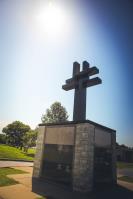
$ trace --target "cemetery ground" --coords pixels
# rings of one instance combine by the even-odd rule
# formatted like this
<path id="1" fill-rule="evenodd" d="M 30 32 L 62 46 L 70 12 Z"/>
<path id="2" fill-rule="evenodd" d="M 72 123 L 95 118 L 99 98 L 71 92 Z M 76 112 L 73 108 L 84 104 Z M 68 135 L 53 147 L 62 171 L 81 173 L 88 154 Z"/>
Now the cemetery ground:
<path id="1" fill-rule="evenodd" d="M 108 197 L 108 199 L 116 198 L 120 198 L 122 199 L 126 198 L 131 199 L 133 198 L 133 183 L 126 182 L 119 180 L 117 181 L 118 185 L 114 187 L 110 187 L 102 188 L 104 189 L 99 188 L 92 193 L 88 196 L 84 195 L 85 196 L 76 193 L 76 195 L 71 195 L 71 193 L 63 188 L 56 187 L 52 187 L 49 183 L 44 184 L 38 183 L 38 187 L 40 188 L 41 186 L 46 187 L 46 191 L 44 188 L 45 193 L 40 192 L 38 188 L 38 192 L 33 192 L 31 191 L 32 187 L 32 172 L 33 168 L 31 167 L 13 167 L 11 168 L 0 168 L 0 199 L 17 199 L 17 198 L 21 199 L 25 198 L 26 199 L 74 199 L 97 199 L 101 198 L 104 199 Z M 50 193 L 47 193 L 47 189 L 48 191 Z M 52 196 L 54 195 L 55 197 Z"/>
<path id="2" fill-rule="evenodd" d="M 19 199 L 23 198 L 28 199 L 68 199 L 66 198 L 73 199 L 96 199 L 103 198 L 103 199 L 108 197 L 108 199 L 116 198 L 120 198 L 122 199 L 126 198 L 130 199 L 133 198 L 133 163 L 129 163 L 119 162 L 117 163 L 118 173 L 118 184 L 116 187 L 112 187 L 103 189 L 99 189 L 95 191 L 88 196 L 84 196 L 84 197 L 79 194 L 73 195 L 64 189 L 53 188 L 53 187 L 46 183 L 45 186 L 46 188 L 45 193 L 41 193 L 38 188 L 38 192 L 33 192 L 31 191 L 32 187 L 32 169 L 34 169 L 30 166 L 26 167 L 21 166 L 17 167 L 4 168 L 0 168 L 0 199 L 15 199 L 19 198 Z M 34 157 L 35 150 L 34 149 L 30 149 L 28 153 L 28 154 L 23 153 L 22 151 L 14 147 L 12 147 L 4 145 L 0 145 L 0 159 L 4 159 L 8 158 L 8 160 L 18 160 L 33 161 Z M 44 188 L 44 184 L 40 184 L 38 183 L 37 187 L 41 187 L 42 185 Z M 47 189 L 48 191 L 50 193 L 47 193 Z M 2 161 L 5 162 L 7 161 Z M 55 197 L 52 196 L 54 195 Z"/>

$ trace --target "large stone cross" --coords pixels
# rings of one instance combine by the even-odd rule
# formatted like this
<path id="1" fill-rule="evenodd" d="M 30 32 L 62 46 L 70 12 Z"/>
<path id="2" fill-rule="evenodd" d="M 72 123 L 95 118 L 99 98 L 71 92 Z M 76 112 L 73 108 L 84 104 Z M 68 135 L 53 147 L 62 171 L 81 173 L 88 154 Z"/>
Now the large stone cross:
<path id="1" fill-rule="evenodd" d="M 98 77 L 97 77 L 90 79 L 90 76 L 94 75 L 99 73 L 99 70 L 95 67 L 90 68 L 89 63 L 86 61 L 83 62 L 82 71 L 80 71 L 80 65 L 78 62 L 74 62 L 73 65 L 73 77 L 69 79 L 66 80 L 66 84 L 62 86 L 63 89 L 67 91 L 73 89 L 75 89 L 74 103 L 73 116 L 73 121 L 78 121 L 85 120 L 86 118 L 86 88 L 89 87 L 102 83 L 102 80 Z"/>

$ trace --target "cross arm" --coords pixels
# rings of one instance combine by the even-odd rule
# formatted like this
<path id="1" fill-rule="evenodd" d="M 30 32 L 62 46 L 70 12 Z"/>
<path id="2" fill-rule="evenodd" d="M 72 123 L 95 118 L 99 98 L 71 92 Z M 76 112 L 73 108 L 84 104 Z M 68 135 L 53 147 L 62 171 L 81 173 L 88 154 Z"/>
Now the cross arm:
<path id="1" fill-rule="evenodd" d="M 90 76 L 94 75 L 99 73 L 99 69 L 96 67 L 91 67 L 93 68 L 89 68 L 85 70 L 80 72 L 80 73 L 76 75 L 76 78 L 81 78 L 87 75 Z"/>
<path id="2" fill-rule="evenodd" d="M 87 80 L 86 79 L 83 83 L 83 87 L 89 87 L 103 83 L 102 82 L 102 81 L 99 77 L 95 77 L 95 78 Z"/>
<path id="3" fill-rule="evenodd" d="M 72 82 L 71 82 L 62 86 L 62 89 L 67 90 L 65 91 L 71 90 L 77 87 L 79 85 L 74 81 Z"/>
<path id="4" fill-rule="evenodd" d="M 85 77 L 86 75 L 91 76 L 99 73 L 99 69 L 96 67 L 91 67 L 93 68 L 89 68 L 85 70 L 80 72 L 72 78 L 66 80 L 66 83 L 70 83 L 74 81 L 75 80 Z"/>

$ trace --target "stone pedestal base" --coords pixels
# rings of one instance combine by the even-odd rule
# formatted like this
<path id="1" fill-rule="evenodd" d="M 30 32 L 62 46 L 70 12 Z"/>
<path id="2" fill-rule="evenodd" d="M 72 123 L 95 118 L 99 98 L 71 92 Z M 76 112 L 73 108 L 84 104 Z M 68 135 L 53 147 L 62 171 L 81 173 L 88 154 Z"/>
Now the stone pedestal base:
<path id="1" fill-rule="evenodd" d="M 115 145 L 115 131 L 111 129 L 98 124 L 87 120 L 88 121 L 78 122 L 80 123 L 70 122 L 62 124 L 54 124 L 40 125 L 40 130 L 38 135 L 36 152 L 34 164 L 33 177 L 36 178 L 43 178 L 43 179 L 66 184 L 67 187 L 68 183 L 74 191 L 78 191 L 86 193 L 92 191 L 95 185 L 99 182 L 112 182 L 116 183 L 116 168 Z"/>

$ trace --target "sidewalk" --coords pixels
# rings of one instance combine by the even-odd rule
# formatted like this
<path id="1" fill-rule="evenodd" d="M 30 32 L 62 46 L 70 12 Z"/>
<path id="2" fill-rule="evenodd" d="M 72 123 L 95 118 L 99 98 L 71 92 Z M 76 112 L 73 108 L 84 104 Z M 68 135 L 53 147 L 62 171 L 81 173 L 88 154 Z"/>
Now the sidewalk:
<path id="1" fill-rule="evenodd" d="M 36 199 L 40 197 L 40 196 L 32 192 L 31 191 L 30 189 L 25 186 L 21 184 L 16 184 L 18 185 L 14 185 L 2 187 L 0 189 L 0 197 L 2 197 L 2 199 Z"/>
<path id="2" fill-rule="evenodd" d="M 33 166 L 33 162 L 29 162 L 17 161 L 4 161 L 0 160 L 0 168 L 5 167 L 29 167 Z"/>
<path id="3" fill-rule="evenodd" d="M 133 183 L 130 183 L 125 181 L 117 180 L 117 183 L 121 186 L 128 189 L 128 190 L 133 191 Z"/>
<path id="4" fill-rule="evenodd" d="M 41 197 L 41 196 L 36 194 L 31 191 L 32 169 L 31 167 L 19 167 L 20 168 L 19 169 L 30 173 L 22 174 L 8 175 L 8 177 L 10 177 L 19 182 L 21 184 L 12 185 L 8 186 L 0 187 L 0 199 L 36 199 Z M 13 167 L 14 168 L 18 169 L 18 167 Z"/>

